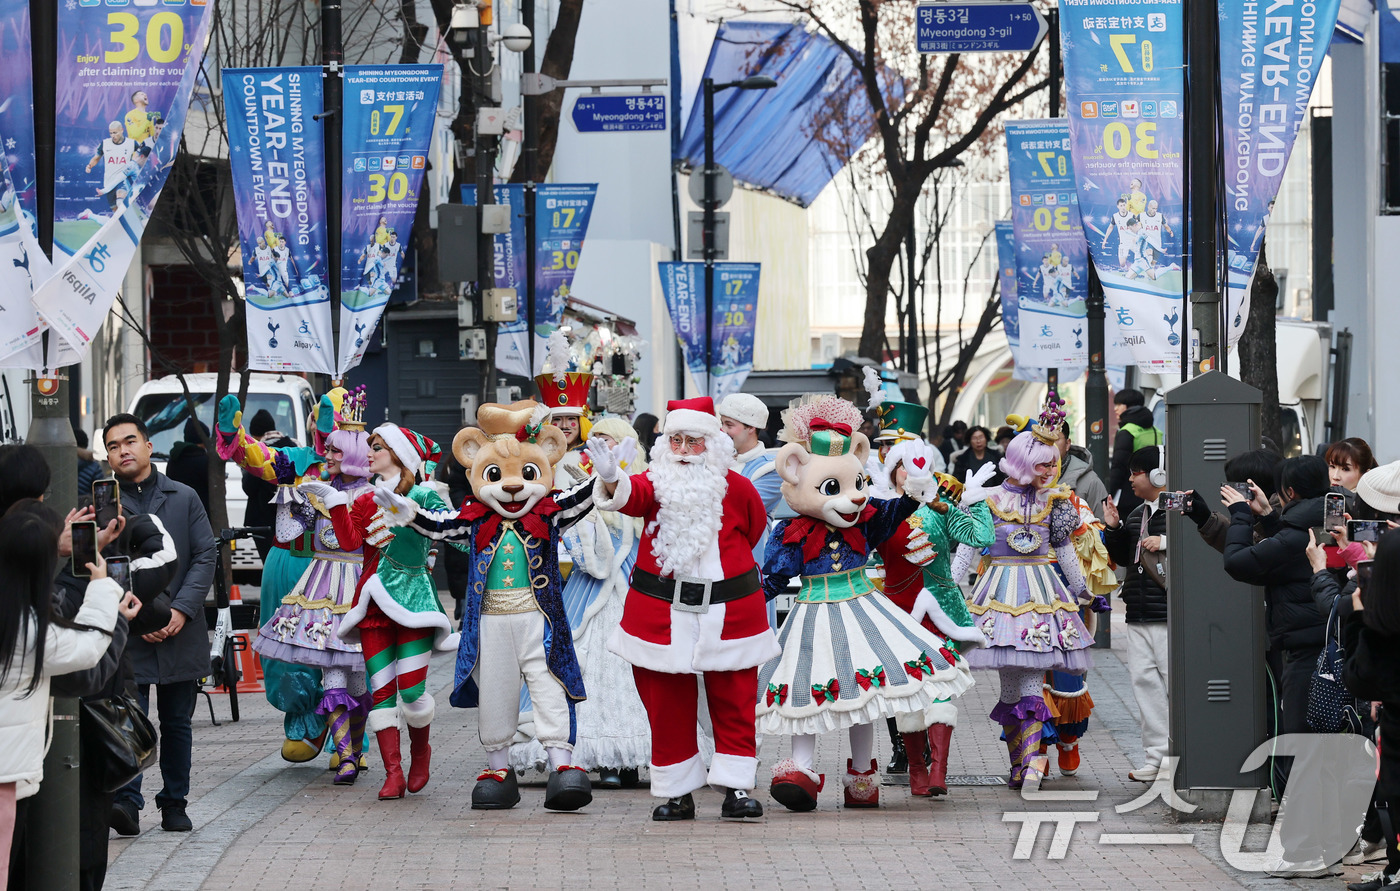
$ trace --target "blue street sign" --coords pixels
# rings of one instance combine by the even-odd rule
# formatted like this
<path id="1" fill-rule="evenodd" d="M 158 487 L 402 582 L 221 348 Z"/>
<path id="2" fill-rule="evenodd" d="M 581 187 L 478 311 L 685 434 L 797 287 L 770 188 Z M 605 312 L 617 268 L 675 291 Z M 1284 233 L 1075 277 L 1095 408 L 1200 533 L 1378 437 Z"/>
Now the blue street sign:
<path id="1" fill-rule="evenodd" d="M 578 132 L 619 132 L 662 131 L 666 130 L 666 104 L 664 94 L 649 94 L 621 95 L 591 94 L 578 97 L 572 111 L 572 119 Z"/>
<path id="2" fill-rule="evenodd" d="M 1048 30 L 1047 21 L 1031 3 L 993 1 L 977 2 L 923 4 L 917 7 L 917 45 L 920 53 L 1029 51 L 1034 48 Z"/>

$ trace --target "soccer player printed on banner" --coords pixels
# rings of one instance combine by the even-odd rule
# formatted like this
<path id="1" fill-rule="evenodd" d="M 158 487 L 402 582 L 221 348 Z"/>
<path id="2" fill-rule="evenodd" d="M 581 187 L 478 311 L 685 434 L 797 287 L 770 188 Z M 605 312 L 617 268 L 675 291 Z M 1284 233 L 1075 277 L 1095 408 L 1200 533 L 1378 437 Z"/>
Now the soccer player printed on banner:
<path id="1" fill-rule="evenodd" d="M 129 137 L 120 122 L 112 121 L 108 128 L 108 136 L 99 142 L 96 152 L 86 165 L 85 171 L 89 173 L 98 165 L 102 165 L 102 185 L 96 188 L 96 194 L 106 199 L 109 213 L 116 214 L 119 199 L 125 197 L 126 170 L 136 142 Z M 101 219 L 86 208 L 78 215 L 79 220 Z"/>

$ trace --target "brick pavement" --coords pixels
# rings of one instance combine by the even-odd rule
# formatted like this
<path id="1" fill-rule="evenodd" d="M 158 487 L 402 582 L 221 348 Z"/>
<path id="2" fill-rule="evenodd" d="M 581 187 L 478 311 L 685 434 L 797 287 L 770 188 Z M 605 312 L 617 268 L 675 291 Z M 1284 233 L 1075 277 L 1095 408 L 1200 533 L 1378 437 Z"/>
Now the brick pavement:
<path id="1" fill-rule="evenodd" d="M 1136 716 L 1118 634 L 1114 651 L 1098 651 L 1090 685 L 1097 705 L 1078 777 L 1050 780 L 1046 790 L 1099 790 L 1095 802 L 1025 802 L 1002 786 L 958 786 L 945 799 L 913 800 L 905 787 L 884 787 L 879 812 L 841 810 L 839 777 L 848 753 L 846 740 L 830 734 L 818 743 L 818 766 L 829 778 L 816 813 L 790 814 L 759 791 L 768 815 L 762 822 L 739 825 L 718 821 L 719 794 L 697 792 L 699 819 L 693 823 L 651 823 L 648 790 L 597 791 L 592 805 L 578 814 L 555 814 L 542 809 L 543 785 L 525 785 L 520 806 L 509 812 L 472 812 L 469 791 L 485 761 L 475 734 L 475 712 L 445 708 L 452 661 L 435 658 L 428 685 L 443 706 L 434 727 L 433 780 L 424 792 L 395 803 L 375 800 L 383 772 L 377 765 L 352 788 L 333 787 L 323 764 L 289 766 L 277 754 L 281 718 L 258 694 L 241 696 L 243 721 L 213 728 L 202 701 L 195 728 L 195 766 L 189 812 L 196 829 L 189 835 L 160 832 L 156 811 L 144 811 L 142 836 L 112 841 L 108 889 L 445 888 L 678 888 L 876 887 L 1031 887 L 1124 888 L 1341 887 L 1341 879 L 1293 883 L 1240 873 L 1226 866 L 1219 852 L 1219 825 L 1174 823 L 1161 803 L 1120 816 L 1113 809 L 1147 790 L 1125 776 L 1141 759 Z M 979 673 L 979 684 L 961 699 L 949 773 L 963 775 L 1005 773 L 1005 750 L 986 716 L 996 696 L 995 679 Z M 1076 825 L 1066 859 L 1048 859 L 1053 827 L 1043 826 L 1029 860 L 1012 858 L 1021 824 L 1004 822 L 1004 812 L 1048 811 L 1097 812 L 1097 820 Z M 1100 833 L 1170 833 L 1193 832 L 1193 845 L 1114 846 L 1097 843 Z M 786 749 L 785 740 L 769 740 L 763 756 L 768 765 Z M 229 714 L 227 701 L 214 697 L 221 719 Z M 1256 850 L 1264 838 L 1260 827 L 1249 835 Z"/>

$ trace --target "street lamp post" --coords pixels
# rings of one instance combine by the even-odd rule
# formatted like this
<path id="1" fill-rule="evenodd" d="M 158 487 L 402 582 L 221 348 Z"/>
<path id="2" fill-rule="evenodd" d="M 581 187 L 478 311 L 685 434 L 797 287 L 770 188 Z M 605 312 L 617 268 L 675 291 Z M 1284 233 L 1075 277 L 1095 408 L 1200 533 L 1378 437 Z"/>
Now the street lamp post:
<path id="1" fill-rule="evenodd" d="M 732 82 L 717 85 L 709 76 L 703 80 L 704 170 L 704 189 L 702 239 L 704 267 L 705 333 L 704 362 L 706 395 L 713 396 L 712 377 L 712 344 L 714 305 L 713 288 L 714 264 L 717 253 L 715 234 L 717 216 L 716 183 L 717 174 L 714 157 L 714 94 L 727 89 L 764 90 L 776 87 L 778 83 L 771 77 L 756 75 Z"/>

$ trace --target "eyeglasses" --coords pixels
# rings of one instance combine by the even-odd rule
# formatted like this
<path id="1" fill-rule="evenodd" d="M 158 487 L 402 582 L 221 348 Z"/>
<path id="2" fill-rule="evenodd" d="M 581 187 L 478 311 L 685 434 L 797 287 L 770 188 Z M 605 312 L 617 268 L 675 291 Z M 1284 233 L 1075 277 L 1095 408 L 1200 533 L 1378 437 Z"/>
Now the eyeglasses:
<path id="1" fill-rule="evenodd" d="M 695 437 L 678 434 L 672 434 L 669 438 L 670 445 L 676 449 L 685 449 L 694 452 L 702 452 L 705 446 L 705 441 L 704 437 Z"/>

